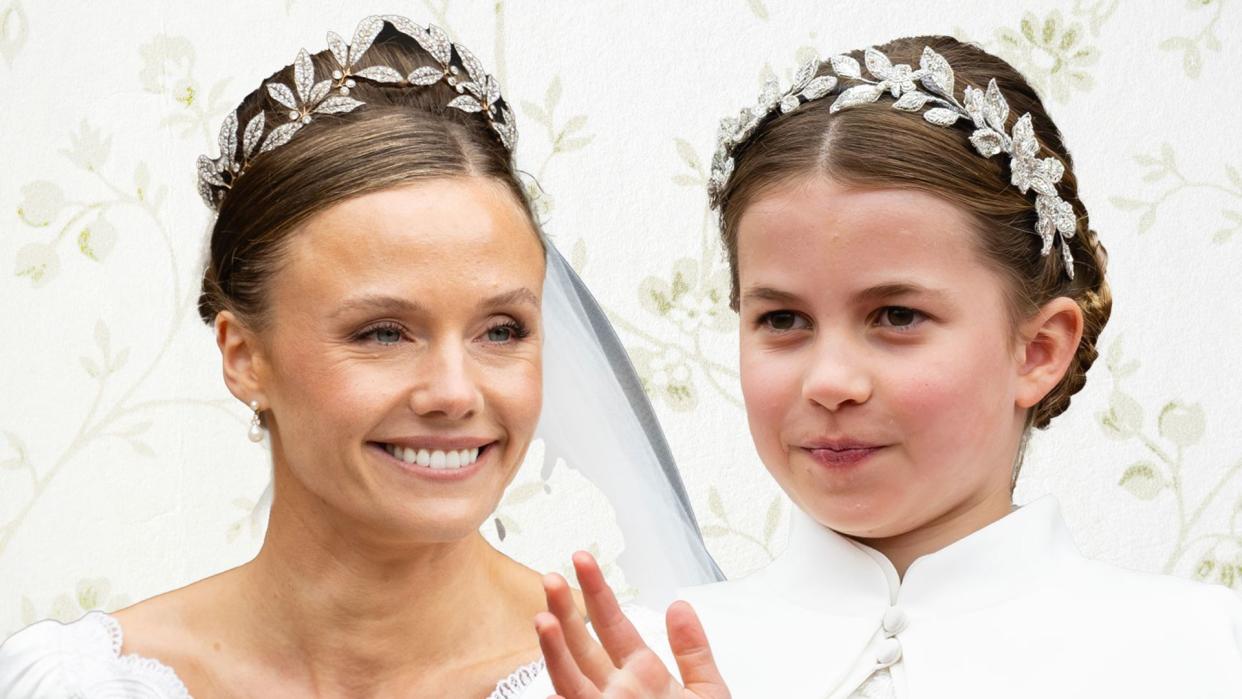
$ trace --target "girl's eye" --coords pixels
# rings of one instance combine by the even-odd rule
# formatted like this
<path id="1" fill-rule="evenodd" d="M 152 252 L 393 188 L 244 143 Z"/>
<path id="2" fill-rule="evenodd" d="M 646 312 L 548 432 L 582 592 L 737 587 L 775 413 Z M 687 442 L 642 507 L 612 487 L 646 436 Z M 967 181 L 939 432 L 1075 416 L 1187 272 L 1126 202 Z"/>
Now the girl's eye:
<path id="1" fill-rule="evenodd" d="M 775 311 L 763 314 L 760 319 L 760 324 L 768 329 L 779 332 L 783 332 L 805 327 L 805 323 L 796 313 L 789 311 Z"/>
<path id="2" fill-rule="evenodd" d="M 529 333 L 524 326 L 515 321 L 511 321 L 489 328 L 486 332 L 486 337 L 487 341 L 500 344 L 508 343 L 528 337 Z"/>
<path id="3" fill-rule="evenodd" d="M 898 329 L 907 329 L 917 325 L 926 318 L 922 312 L 910 308 L 893 306 L 880 309 L 876 323 L 882 327 L 888 327 Z"/>

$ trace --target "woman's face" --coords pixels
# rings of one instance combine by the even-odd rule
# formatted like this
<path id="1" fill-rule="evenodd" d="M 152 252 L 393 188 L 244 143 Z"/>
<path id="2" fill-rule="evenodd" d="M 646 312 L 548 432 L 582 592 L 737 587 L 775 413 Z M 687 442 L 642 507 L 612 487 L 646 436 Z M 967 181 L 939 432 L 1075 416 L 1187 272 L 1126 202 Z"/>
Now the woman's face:
<path id="1" fill-rule="evenodd" d="M 277 472 L 284 470 L 328 509 L 404 539 L 451 541 L 473 533 L 493 509 L 521 462 L 533 434 L 541 406 L 541 299 L 545 265 L 542 249 L 523 209 L 502 185 L 486 178 L 463 177 L 422 182 L 355 197 L 318 213 L 292 235 L 282 268 L 270 280 L 271 323 L 261 335 L 262 356 L 255 366 L 267 406 Z"/>
<path id="2" fill-rule="evenodd" d="M 858 538 L 896 537 L 978 507 L 1008 507 L 1011 472 L 1026 412 L 1017 405 L 1019 361 L 1001 279 L 982 262 L 967 215 L 935 196 L 908 190 L 847 188 L 821 176 L 808 176 L 774 188 L 751 204 L 740 219 L 738 241 L 741 331 L 741 379 L 751 431 L 763 462 L 790 497 L 823 525 Z"/>

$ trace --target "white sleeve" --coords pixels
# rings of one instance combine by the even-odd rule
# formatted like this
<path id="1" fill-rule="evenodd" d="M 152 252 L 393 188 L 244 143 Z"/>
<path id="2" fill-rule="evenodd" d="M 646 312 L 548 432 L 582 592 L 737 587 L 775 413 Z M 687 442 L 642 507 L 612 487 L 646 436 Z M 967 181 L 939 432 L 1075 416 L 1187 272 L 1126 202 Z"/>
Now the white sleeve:
<path id="1" fill-rule="evenodd" d="M 172 671 L 156 662 L 135 656 L 120 656 L 121 642 L 120 627 L 114 619 L 100 612 L 92 612 L 74 622 L 65 624 L 52 620 L 40 621 L 18 632 L 0 646 L 0 696 L 4 699 L 102 699 L 106 697 L 124 697 L 128 699 L 189 699 L 188 693 Z"/>
<path id="2" fill-rule="evenodd" d="M 26 699 L 61 698 L 81 693 L 81 687 L 66 669 L 67 656 L 72 666 L 73 649 L 66 646 L 66 635 L 63 631 L 64 625 L 52 620 L 45 620 L 29 626 L 11 637 L 0 646 L 0 697 L 7 699 Z"/>

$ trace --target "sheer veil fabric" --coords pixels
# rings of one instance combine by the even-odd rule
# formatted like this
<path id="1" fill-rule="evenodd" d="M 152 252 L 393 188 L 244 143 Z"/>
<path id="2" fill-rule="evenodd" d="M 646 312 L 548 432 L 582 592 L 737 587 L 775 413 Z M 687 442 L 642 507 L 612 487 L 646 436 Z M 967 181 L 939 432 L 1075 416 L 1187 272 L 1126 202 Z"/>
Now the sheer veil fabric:
<path id="1" fill-rule="evenodd" d="M 660 611 L 674 598 L 679 587 L 723 580 L 724 576 L 706 550 L 688 498 L 662 430 L 626 352 L 605 313 L 562 255 L 549 243 L 543 302 L 544 336 L 544 405 L 536 436 L 545 441 L 547 469 L 559 458 L 593 483 L 611 502 L 625 546 L 618 562 L 630 584 L 637 589 L 636 603 Z"/>

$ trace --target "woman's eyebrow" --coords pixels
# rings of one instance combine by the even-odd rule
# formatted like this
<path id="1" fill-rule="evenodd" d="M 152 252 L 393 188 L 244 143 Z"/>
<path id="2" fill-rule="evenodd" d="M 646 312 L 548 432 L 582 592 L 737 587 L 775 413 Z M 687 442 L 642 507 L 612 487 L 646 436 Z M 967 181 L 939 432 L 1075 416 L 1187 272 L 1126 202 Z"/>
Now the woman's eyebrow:
<path id="1" fill-rule="evenodd" d="M 374 294 L 345 299 L 332 313 L 331 317 L 335 318 L 353 310 L 376 310 L 396 313 L 413 314 L 426 312 L 426 307 L 414 301 L 400 297 L 378 294 Z M 478 303 L 478 307 L 485 308 L 505 306 L 522 303 L 540 307 L 538 297 L 528 288 L 522 287 L 486 298 Z"/>
<path id="2" fill-rule="evenodd" d="M 506 306 L 521 303 L 530 304 L 537 308 L 541 305 L 538 298 L 528 287 L 521 287 L 516 289 L 498 294 L 485 299 L 478 304 L 481 307 L 493 307 Z"/>
<path id="3" fill-rule="evenodd" d="M 335 318 L 350 311 L 361 309 L 366 310 L 381 310 L 408 313 L 414 313 L 422 311 L 424 307 L 417 303 L 408 299 L 385 295 L 365 295 L 346 299 L 332 312 L 331 317 Z"/>

